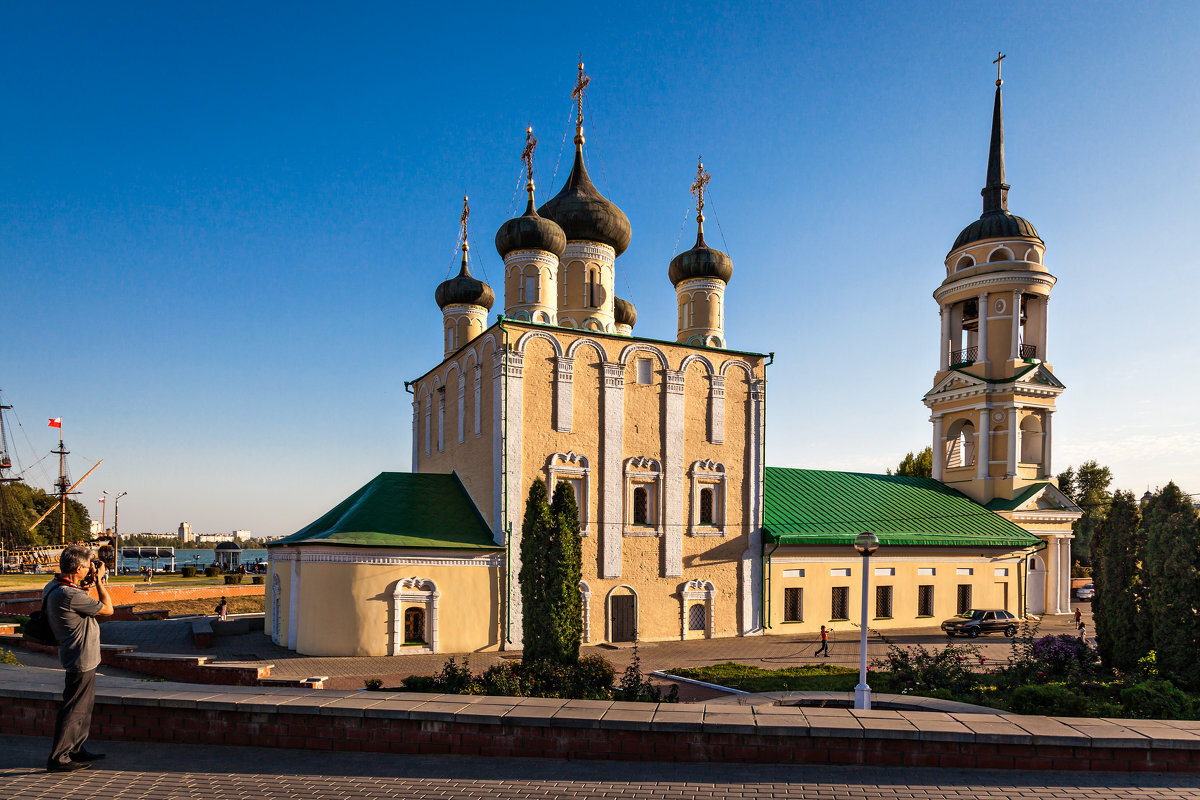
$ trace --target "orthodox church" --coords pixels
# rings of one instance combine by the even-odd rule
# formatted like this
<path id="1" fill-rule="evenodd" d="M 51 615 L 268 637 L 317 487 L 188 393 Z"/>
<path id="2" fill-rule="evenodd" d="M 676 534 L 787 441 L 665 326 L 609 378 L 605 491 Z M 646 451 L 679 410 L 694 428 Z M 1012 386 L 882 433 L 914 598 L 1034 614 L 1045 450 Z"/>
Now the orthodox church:
<path id="1" fill-rule="evenodd" d="M 937 371 L 926 399 L 933 425 L 933 479 L 764 466 L 767 372 L 774 355 L 731 347 L 725 327 L 725 294 L 734 272 L 731 258 L 704 240 L 704 196 L 709 174 L 697 168 L 696 245 L 672 259 L 665 273 L 676 289 L 678 326 L 675 342 L 638 337 L 636 309 L 615 294 L 617 260 L 632 243 L 632 227 L 626 215 L 591 183 L 584 156 L 583 92 L 588 82 L 579 64 L 574 162 L 562 190 L 539 207 L 534 199 L 532 135 L 527 131 L 525 212 L 499 226 L 494 243 L 504 265 L 504 311 L 489 323 L 495 290 L 471 274 L 464 199 L 460 270 L 433 293 L 442 315 L 443 358 L 412 382 L 412 472 L 384 472 L 306 528 L 271 545 L 268 629 L 279 644 L 309 655 L 388 655 L 521 649 L 523 636 L 519 574 L 523 503 L 534 480 L 570 483 L 579 505 L 583 548 L 582 621 L 585 644 L 808 633 L 823 625 L 848 629 L 865 599 L 877 630 L 929 626 L 967 608 L 1004 608 L 1018 615 L 1068 612 L 1070 524 L 1080 513 L 1054 485 L 1051 469 L 1051 420 L 1061 385 L 1046 359 L 1048 299 L 1055 280 L 1044 265 L 1044 244 L 1032 224 L 1008 211 L 999 77 L 982 216 L 962 230 L 945 260 L 945 278 L 934 292 L 941 316 Z M 871 560 L 870 597 L 862 598 L 862 561 L 850 544 L 864 530 L 877 534 L 882 546 Z"/>

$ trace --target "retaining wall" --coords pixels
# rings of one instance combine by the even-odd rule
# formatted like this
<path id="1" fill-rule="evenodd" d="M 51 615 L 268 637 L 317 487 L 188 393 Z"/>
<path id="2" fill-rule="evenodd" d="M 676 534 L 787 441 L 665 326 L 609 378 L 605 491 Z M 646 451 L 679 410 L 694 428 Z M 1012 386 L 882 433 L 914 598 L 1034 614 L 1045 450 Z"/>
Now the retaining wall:
<path id="1" fill-rule="evenodd" d="M 109 584 L 109 592 L 114 606 L 151 604 L 169 601 L 255 595 L 265 595 L 265 585 L 243 584 L 226 585 L 222 584 L 195 586 L 163 586 L 159 588 L 153 584 L 137 583 Z M 0 613 L 27 615 L 41 606 L 41 589 L 0 593 Z M 111 618 L 101 618 L 101 622 L 106 621 Z"/>

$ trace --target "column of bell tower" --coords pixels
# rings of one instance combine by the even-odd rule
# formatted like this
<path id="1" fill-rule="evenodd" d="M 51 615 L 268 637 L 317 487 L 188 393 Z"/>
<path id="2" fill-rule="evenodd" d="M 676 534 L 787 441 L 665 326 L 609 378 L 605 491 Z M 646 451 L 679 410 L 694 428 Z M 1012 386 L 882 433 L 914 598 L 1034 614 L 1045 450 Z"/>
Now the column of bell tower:
<path id="1" fill-rule="evenodd" d="M 1057 279 L 1044 266 L 1045 245 L 1032 224 L 1008 211 L 1008 186 L 1005 182 L 1001 82 L 997 79 L 987 178 L 983 195 L 983 215 L 961 232 L 945 259 L 946 278 L 934 293 L 940 315 L 937 374 L 925 401 L 932 413 L 934 477 L 984 503 L 997 498 L 1011 499 L 1031 483 L 1053 479 L 1050 432 L 1056 397 L 1063 389 L 1048 361 L 1048 298 Z"/>

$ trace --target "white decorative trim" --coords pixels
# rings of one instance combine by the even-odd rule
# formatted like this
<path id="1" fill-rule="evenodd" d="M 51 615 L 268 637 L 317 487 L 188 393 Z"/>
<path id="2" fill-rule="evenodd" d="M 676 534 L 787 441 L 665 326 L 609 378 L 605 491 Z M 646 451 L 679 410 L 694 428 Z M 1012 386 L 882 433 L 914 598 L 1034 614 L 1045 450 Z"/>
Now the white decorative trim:
<path id="1" fill-rule="evenodd" d="M 1019 271 L 1008 271 L 999 273 L 986 273 L 976 276 L 969 276 L 959 280 L 947 280 L 933 294 L 934 299 L 940 303 L 945 302 L 945 298 L 963 291 L 981 289 L 988 287 L 1016 282 L 1031 286 L 1045 287 L 1047 291 L 1055 285 L 1057 279 L 1047 272 Z"/>
<path id="2" fill-rule="evenodd" d="M 574 359 L 563 355 L 557 355 L 555 361 L 555 371 L 556 377 L 554 391 L 555 410 L 554 415 L 554 427 L 557 432 L 571 432 L 573 423 L 573 373 Z"/>
<path id="3" fill-rule="evenodd" d="M 731 358 L 722 363 L 720 369 L 720 375 L 727 378 L 730 368 L 741 368 L 745 373 L 748 381 L 754 381 L 754 371 L 752 366 L 747 362 L 741 359 L 735 358 Z"/>
<path id="4" fill-rule="evenodd" d="M 601 472 L 602 478 L 601 499 L 600 578 L 619 578 L 622 570 L 622 553 L 623 509 L 622 474 L 624 414 L 624 364 L 602 363 L 601 414 Z"/>
<path id="5" fill-rule="evenodd" d="M 590 588 L 586 582 L 580 581 L 579 586 L 579 590 L 581 594 L 582 618 L 582 640 L 583 644 L 591 644 L 591 638 L 590 611 L 591 593 Z"/>
<path id="6" fill-rule="evenodd" d="M 586 536 L 590 534 L 591 482 L 591 472 L 590 463 L 586 456 L 579 455 L 572 451 L 565 453 L 555 453 L 548 458 L 545 469 L 547 478 L 548 493 L 552 497 L 559 479 L 579 479 L 581 488 L 580 497 L 575 498 L 579 507 L 581 536 Z"/>
<path id="7" fill-rule="evenodd" d="M 281 588 L 278 574 L 272 569 L 272 593 L 271 616 L 271 639 L 276 644 L 280 644 L 281 628 Z"/>
<path id="8" fill-rule="evenodd" d="M 657 356 L 662 369 L 667 370 L 670 368 L 669 361 L 664 351 L 658 347 L 644 342 L 636 342 L 626 346 L 621 352 L 618 361 L 623 366 L 627 365 L 631 357 L 638 352 L 647 352 Z"/>
<path id="9" fill-rule="evenodd" d="M 391 550 L 377 549 L 332 549 L 318 551 L 305 547 L 300 549 L 300 560 L 304 563 L 329 563 L 388 566 L 419 566 L 426 567 L 439 566 L 462 567 L 500 567 L 504 565 L 504 553 L 489 553 L 482 555 L 446 556 L 431 555 L 399 554 L 400 549 Z"/>
<path id="10" fill-rule="evenodd" d="M 289 548 L 278 547 L 268 548 L 268 563 L 277 562 L 288 562 L 297 560 L 299 554 L 295 549 Z"/>
<path id="11" fill-rule="evenodd" d="M 459 383 L 457 397 L 457 429 L 458 443 L 462 444 L 465 440 L 465 407 L 466 385 L 466 377 L 460 369 L 459 374 Z"/>
<path id="12" fill-rule="evenodd" d="M 690 491 L 691 507 L 688 530 L 690 536 L 724 536 L 726 528 L 726 469 L 724 465 L 710 460 L 694 461 L 687 471 L 691 481 Z M 705 488 L 713 489 L 713 511 L 714 523 L 702 525 L 700 521 L 700 493 Z"/>
<path id="13" fill-rule="evenodd" d="M 414 654 L 437 654 L 438 650 L 438 601 L 440 594 L 433 580 L 412 577 L 398 581 L 392 595 L 392 615 L 393 619 L 391 651 L 389 655 Z M 405 646 L 403 613 L 404 603 L 425 605 L 427 648 Z"/>
<path id="14" fill-rule="evenodd" d="M 287 635 L 287 647 L 291 650 L 296 650 L 298 646 L 299 616 L 299 606 L 301 582 L 299 560 L 292 560 L 291 565 L 291 578 L 289 584 L 289 615 Z"/>
<path id="15" fill-rule="evenodd" d="M 518 340 L 514 348 L 516 352 L 523 356 L 530 340 L 535 338 L 544 340 L 550 343 L 554 351 L 556 357 L 561 357 L 564 355 L 561 344 L 555 336 L 546 331 L 532 330 L 524 333 Z"/>
<path id="16" fill-rule="evenodd" d="M 1024 556 L 1024 548 L 1011 548 L 1009 553 L 989 557 L 980 555 L 966 556 L 890 556 L 883 560 L 883 564 L 894 563 L 961 563 L 965 562 L 990 563 L 1003 563 L 1011 561 L 1020 561 Z M 861 559 L 854 554 L 843 556 L 810 556 L 806 555 L 790 556 L 772 555 L 772 564 L 841 563 L 851 562 L 858 563 Z M 780 549 L 791 547 L 810 547 L 806 545 L 783 545 Z M 967 546 L 957 546 L 961 548 L 974 549 Z M 879 556 L 872 556 L 874 562 Z"/>
<path id="17" fill-rule="evenodd" d="M 607 244 L 582 240 L 569 240 L 560 261 L 565 261 L 570 258 L 602 262 L 597 266 L 612 268 L 616 257 L 615 249 Z"/>
<path id="18" fill-rule="evenodd" d="M 480 365 L 476 364 L 473 368 L 474 416 L 474 434 L 476 438 L 481 437 L 481 393 L 482 369 Z"/>
<path id="19" fill-rule="evenodd" d="M 685 386 L 685 372 L 666 369 L 664 373 L 665 413 L 663 424 L 664 496 L 664 517 L 668 522 L 664 534 L 663 577 L 681 577 L 683 573 L 683 530 L 681 524 L 684 518 L 684 496 Z"/>
<path id="20" fill-rule="evenodd" d="M 681 641 L 688 638 L 690 601 L 703 601 L 705 609 L 705 623 L 704 638 L 713 638 L 715 631 L 715 602 L 716 590 L 712 582 L 699 579 L 695 579 L 687 582 L 680 590 L 681 612 Z"/>
<path id="21" fill-rule="evenodd" d="M 709 441 L 714 444 L 724 444 L 725 414 L 725 376 L 711 374 L 710 379 L 709 406 L 708 410 L 709 426 Z"/>
<path id="22" fill-rule="evenodd" d="M 624 465 L 624 494 L 625 508 L 623 536 L 661 536 L 663 532 L 664 517 L 662 467 L 657 460 L 640 456 L 627 459 Z M 649 523 L 637 526 L 633 521 L 634 512 L 633 493 L 639 486 L 648 488 L 650 496 L 649 505 Z"/>
<path id="23" fill-rule="evenodd" d="M 749 483 L 743 523 L 748 534 L 747 548 L 741 555 L 740 583 L 742 615 L 740 632 L 744 635 L 761 634 L 763 630 L 762 563 L 762 533 L 764 498 L 764 471 L 763 458 L 765 427 L 764 411 L 766 388 L 765 380 L 751 378 L 749 389 L 750 413 L 747 421 L 748 449 L 745 478 Z"/>

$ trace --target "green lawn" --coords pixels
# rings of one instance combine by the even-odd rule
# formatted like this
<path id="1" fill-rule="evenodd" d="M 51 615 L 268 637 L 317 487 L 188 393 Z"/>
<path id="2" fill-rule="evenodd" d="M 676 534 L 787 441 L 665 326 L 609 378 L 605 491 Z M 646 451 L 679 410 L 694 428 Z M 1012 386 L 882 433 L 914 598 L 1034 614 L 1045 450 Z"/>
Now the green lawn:
<path id="1" fill-rule="evenodd" d="M 857 669 L 828 665 L 809 665 L 773 670 L 731 662 L 720 664 L 698 668 L 673 668 L 664 671 L 676 675 L 753 693 L 776 691 L 827 691 L 848 692 L 853 691 L 858 679 Z"/>

